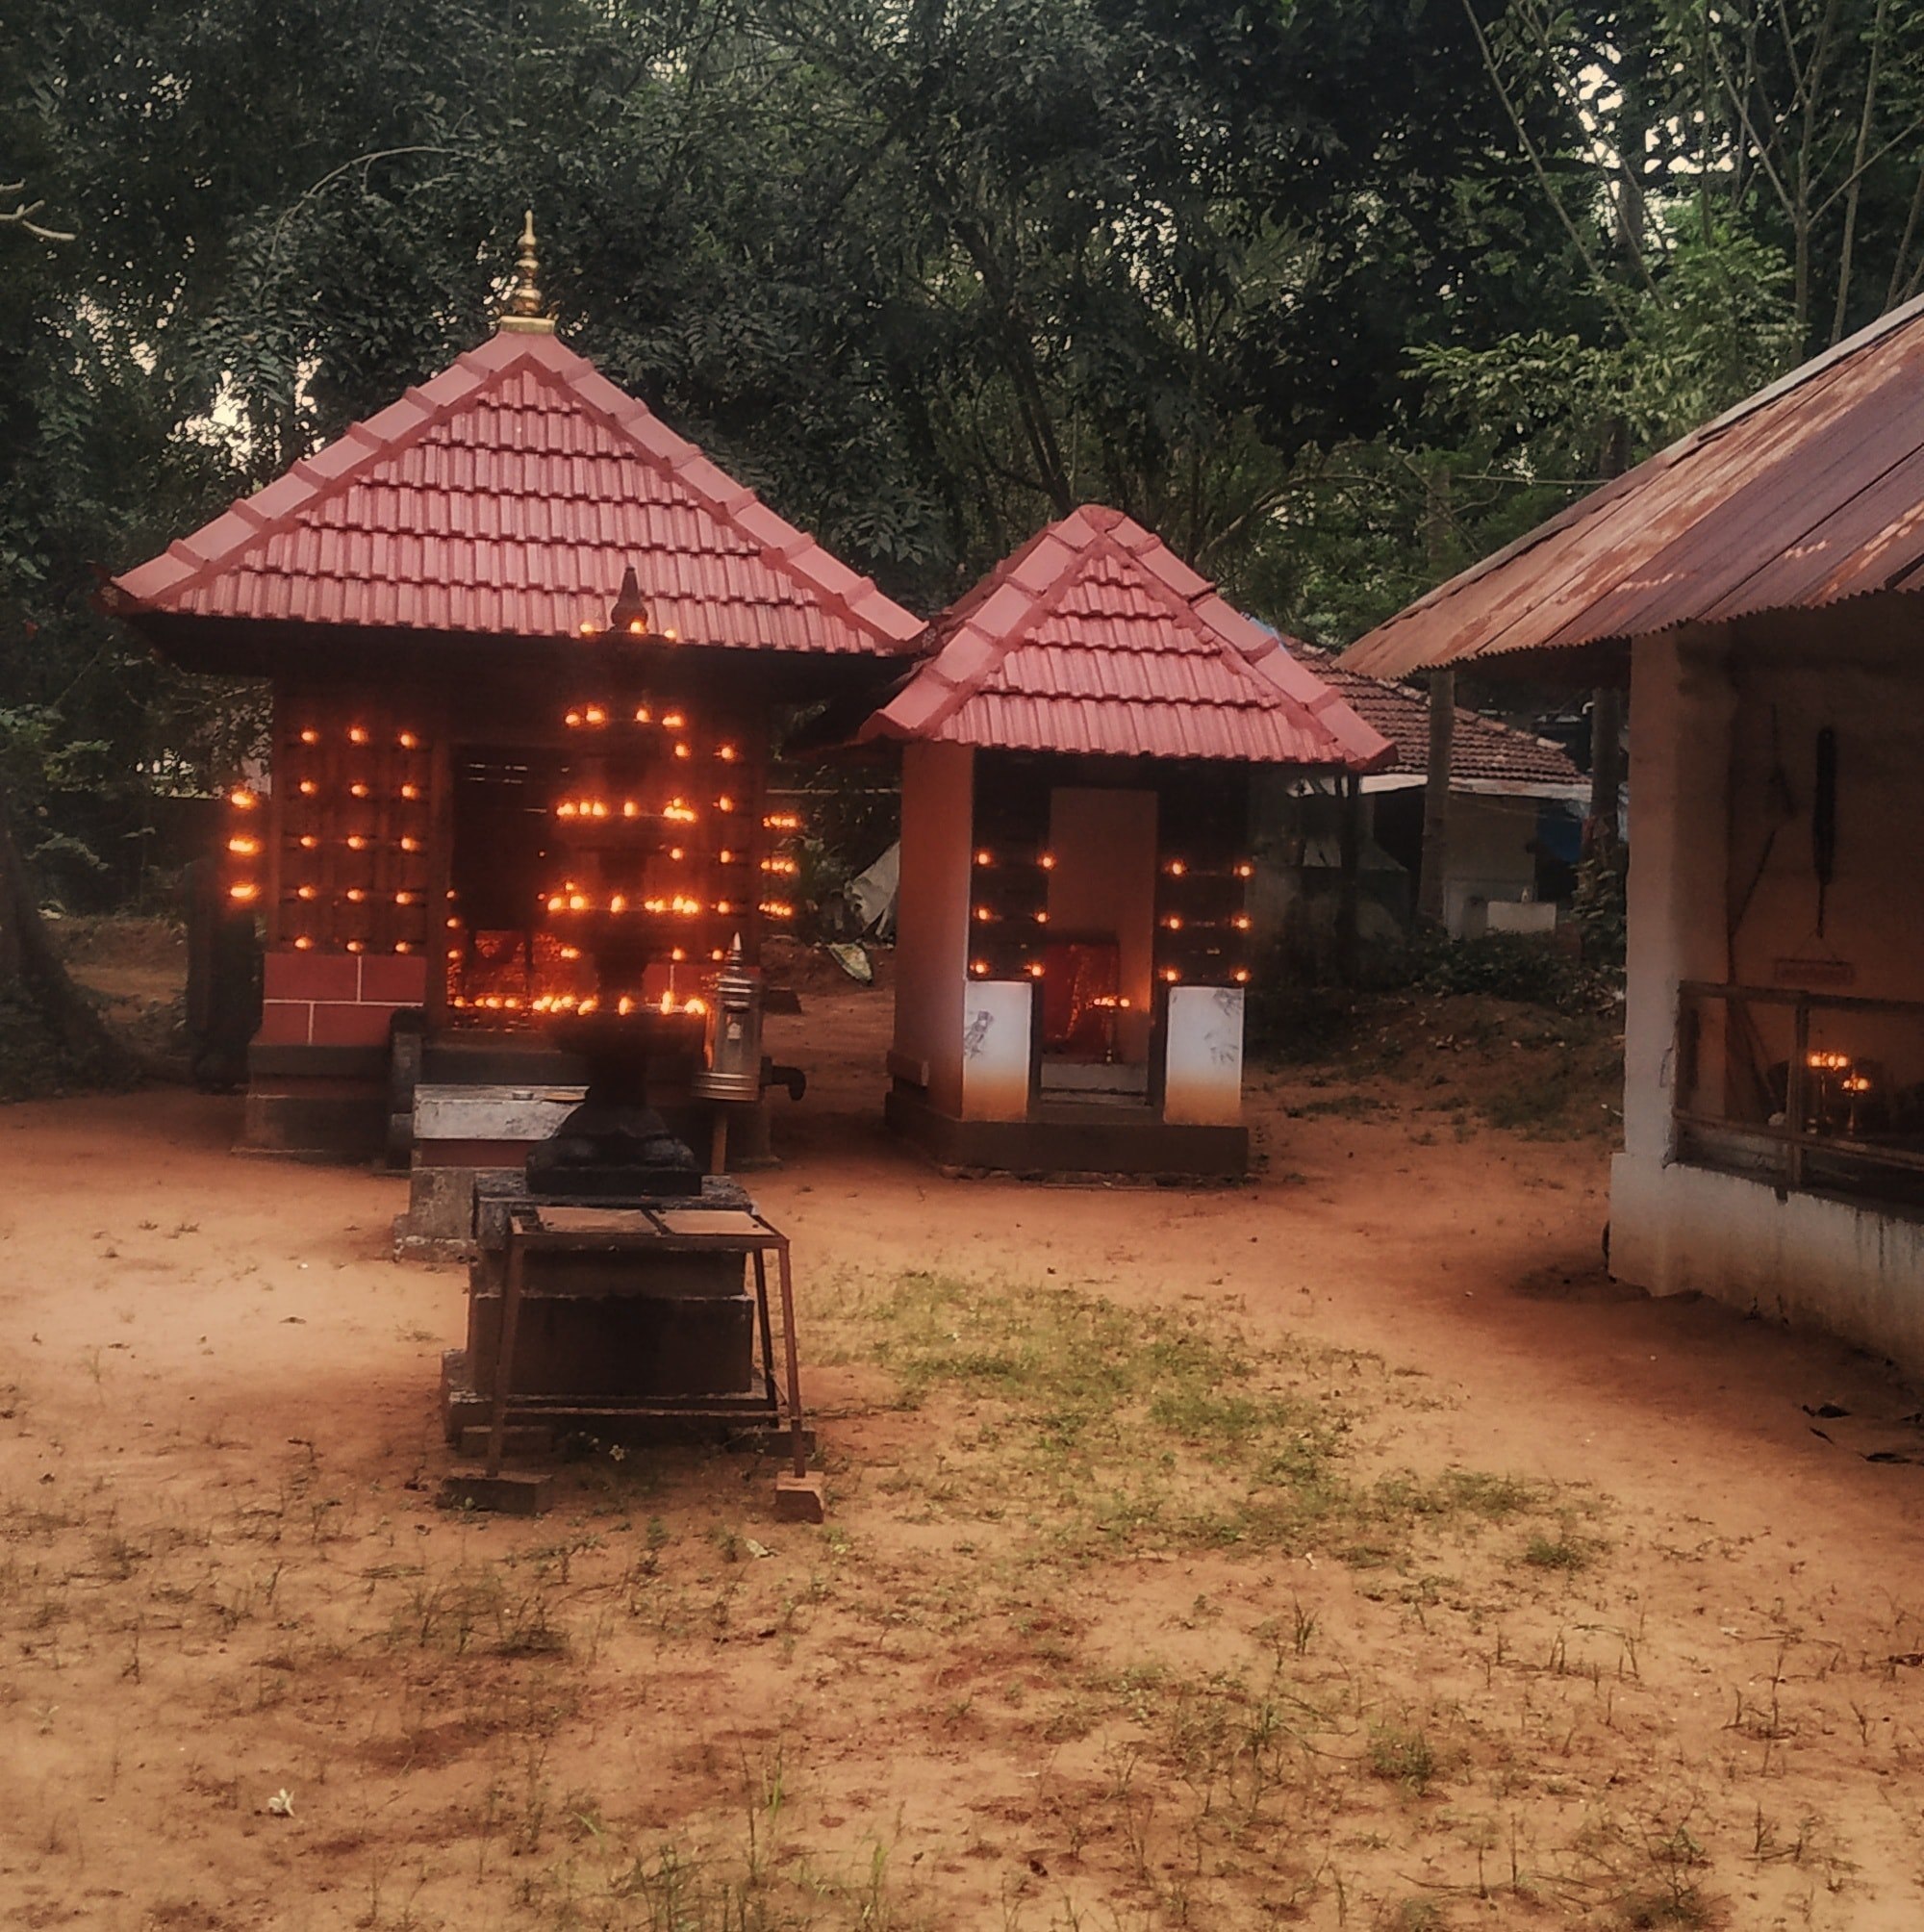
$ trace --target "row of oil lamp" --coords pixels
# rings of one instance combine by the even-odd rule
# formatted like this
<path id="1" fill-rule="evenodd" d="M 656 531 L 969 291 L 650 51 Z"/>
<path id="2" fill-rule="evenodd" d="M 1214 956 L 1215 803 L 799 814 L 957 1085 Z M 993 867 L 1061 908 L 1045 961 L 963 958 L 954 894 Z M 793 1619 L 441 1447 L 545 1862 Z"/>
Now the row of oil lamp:
<path id="1" fill-rule="evenodd" d="M 1020 962 L 1020 973 L 1009 977 L 1024 977 L 1036 980 L 1047 979 L 1047 969 L 1044 961 L 1030 958 Z M 1154 977 L 1170 986 L 1180 983 L 1186 979 L 1183 970 L 1173 964 L 1157 968 Z M 994 973 L 993 961 L 976 956 L 970 961 L 971 977 L 988 979 Z M 1248 967 L 1239 965 L 1230 969 L 1222 977 L 1231 983 L 1244 986 L 1250 982 L 1253 975 Z M 1198 973 L 1198 983 L 1215 983 L 1215 979 Z M 1118 1003 L 1126 1009 L 1131 1004 L 1126 997 Z"/>
<path id="2" fill-rule="evenodd" d="M 560 1014 L 591 1016 L 600 1011 L 626 1018 L 646 1009 L 666 1016 L 682 1015 L 698 1018 L 708 1013 L 707 1002 L 697 995 L 678 1000 L 671 989 L 655 999 L 626 994 L 611 997 L 596 995 L 544 994 L 530 996 L 495 994 L 470 996 L 451 995 L 448 1004 L 455 1009 L 543 1016 Z"/>
<path id="3" fill-rule="evenodd" d="M 725 899 L 708 902 L 684 894 L 632 898 L 621 892 L 610 893 L 604 900 L 566 882 L 560 891 L 547 894 L 544 903 L 549 913 L 598 913 L 618 916 L 639 913 L 659 917 L 697 918 L 711 912 L 722 917 L 738 917 L 747 910 L 746 906 Z M 766 916 L 780 919 L 793 918 L 795 907 L 786 901 L 767 900 L 758 902 L 757 909 Z"/>
<path id="4" fill-rule="evenodd" d="M 342 735 L 348 744 L 358 749 L 367 749 L 374 744 L 374 734 L 367 727 L 358 724 L 346 727 Z M 394 736 L 392 743 L 395 748 L 407 751 L 418 751 L 426 749 L 424 742 L 415 731 L 403 729 Z M 324 733 L 316 726 L 305 726 L 295 733 L 296 740 L 302 747 L 316 748 L 324 742 Z"/>
<path id="5" fill-rule="evenodd" d="M 971 908 L 972 923 L 983 940 L 994 940 L 1006 949 L 1022 928 L 1049 926 L 1051 917 L 1046 907 L 1015 911 L 978 901 Z M 1022 876 L 1054 872 L 1059 860 L 1050 850 L 1011 852 L 985 846 L 974 850 L 974 867 L 979 872 L 1005 871 Z M 1170 911 L 1157 915 L 1156 926 L 1164 934 L 1249 933 L 1253 924 L 1248 912 L 1240 910 L 1213 918 Z M 1181 856 L 1162 860 L 1158 871 L 1169 879 L 1248 881 L 1254 874 L 1253 862 L 1241 858 L 1215 865 L 1198 864 Z M 1213 974 L 1203 965 L 1191 966 L 1188 973 L 1204 984 L 1223 979 L 1236 985 L 1248 984 L 1252 976 L 1249 967 L 1240 964 Z M 1047 965 L 1040 957 L 1019 954 L 1011 977 L 1046 979 Z M 1155 977 L 1169 986 L 1183 982 L 1185 967 L 1166 962 L 1156 969 Z M 972 978 L 988 979 L 996 973 L 997 961 L 977 955 L 968 963 Z M 980 929 L 986 928 L 1003 928 L 996 933 Z"/>
<path id="6" fill-rule="evenodd" d="M 1251 860 L 1239 859 L 1215 867 L 1197 865 L 1178 857 L 1164 861 L 1160 868 L 1164 875 L 1173 877 L 1213 878 L 1231 877 L 1246 881 L 1253 877 L 1254 865 Z M 1051 871 L 1059 864 L 1056 855 L 1046 850 L 1028 855 L 1000 852 L 984 846 L 975 850 L 973 862 L 976 868 L 985 870 L 1000 867 Z"/>
<path id="7" fill-rule="evenodd" d="M 1252 918 L 1245 912 L 1215 920 L 1187 918 L 1182 915 L 1172 913 L 1159 917 L 1157 925 L 1168 931 L 1221 929 L 1247 931 L 1252 928 Z M 1028 914 L 1004 915 L 989 905 L 977 903 L 974 908 L 973 917 L 978 924 L 995 924 L 1009 918 L 1038 925 L 1050 924 L 1051 914 L 1044 908 Z"/>

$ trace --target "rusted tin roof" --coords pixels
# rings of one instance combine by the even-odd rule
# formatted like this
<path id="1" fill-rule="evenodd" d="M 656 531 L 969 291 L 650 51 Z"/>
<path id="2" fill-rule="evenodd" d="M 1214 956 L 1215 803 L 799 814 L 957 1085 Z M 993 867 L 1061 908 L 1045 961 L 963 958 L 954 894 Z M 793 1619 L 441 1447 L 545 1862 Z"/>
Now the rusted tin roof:
<path id="1" fill-rule="evenodd" d="M 1659 631 L 1690 621 L 1720 622 L 1777 608 L 1813 608 L 1872 592 L 1924 587 L 1924 297 L 1892 313 L 1608 484 L 1498 553 L 1452 579 L 1361 639 L 1346 655 L 1345 665 L 1379 676 L 1534 648 L 1569 648 Z"/>
<path id="2" fill-rule="evenodd" d="M 929 626 L 928 656 L 899 691 L 861 727 L 856 741 L 889 738 L 1068 753 L 1234 760 L 1369 771 L 1390 755 L 1391 746 L 1323 681 L 1290 657 L 1277 637 L 1236 611 L 1149 530 L 1115 510 L 1087 505 L 1040 532 Z"/>
<path id="3" fill-rule="evenodd" d="M 1556 797 L 1585 795 L 1588 781 L 1559 745 L 1460 704 L 1455 709 L 1451 769 L 1453 787 Z M 1427 691 L 1354 672 L 1327 651 L 1295 639 L 1285 639 L 1287 649 L 1329 684 L 1364 720 L 1393 743 L 1394 759 L 1378 770 L 1381 775 L 1427 777 L 1430 700 Z"/>
<path id="4" fill-rule="evenodd" d="M 435 377 L 108 588 L 107 605 L 139 623 L 144 616 L 551 639 L 604 623 L 626 566 L 636 567 L 655 629 L 691 644 L 757 650 L 879 655 L 902 651 L 924 625 L 762 502 L 553 335 L 503 330 Z"/>

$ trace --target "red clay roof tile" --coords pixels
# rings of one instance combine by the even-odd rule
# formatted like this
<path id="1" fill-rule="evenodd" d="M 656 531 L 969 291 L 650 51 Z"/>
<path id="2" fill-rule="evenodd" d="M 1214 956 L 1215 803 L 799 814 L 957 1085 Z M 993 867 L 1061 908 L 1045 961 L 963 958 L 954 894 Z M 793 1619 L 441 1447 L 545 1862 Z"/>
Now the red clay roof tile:
<path id="1" fill-rule="evenodd" d="M 1587 780 L 1560 746 L 1460 705 L 1456 711 L 1452 744 L 1452 779 L 1458 785 L 1495 784 L 1529 792 L 1574 796 L 1587 787 Z M 1429 693 L 1354 671 L 1327 651 L 1290 639 L 1287 648 L 1343 697 L 1350 705 L 1394 744 L 1396 755 L 1383 771 L 1406 775 L 1427 774 L 1429 734 Z"/>
<path id="2" fill-rule="evenodd" d="M 656 626 L 689 642 L 739 648 L 890 655 L 911 647 L 924 624 L 772 510 L 553 336 L 501 333 L 155 559 L 113 581 L 112 606 L 137 622 L 145 612 L 553 638 L 602 622 L 626 566 L 634 564 Z"/>
<path id="3" fill-rule="evenodd" d="M 930 627 L 928 656 L 903 688 L 864 724 L 857 738 L 931 739 L 983 747 L 1112 755 L 1224 759 L 1370 771 L 1391 756 L 1392 746 L 1314 675 L 1289 661 L 1279 641 L 1232 609 L 1151 532 L 1115 510 L 1086 505 L 1038 534 L 966 594 Z"/>

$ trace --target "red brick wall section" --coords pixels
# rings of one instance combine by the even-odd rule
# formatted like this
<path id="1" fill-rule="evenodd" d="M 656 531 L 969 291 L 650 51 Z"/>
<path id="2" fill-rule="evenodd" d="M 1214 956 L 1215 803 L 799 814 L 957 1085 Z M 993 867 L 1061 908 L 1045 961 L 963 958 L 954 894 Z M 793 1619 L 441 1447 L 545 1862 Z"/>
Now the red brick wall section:
<path id="1" fill-rule="evenodd" d="M 254 1042 L 260 1045 L 364 1046 L 387 1043 L 392 1015 L 397 1007 L 422 1005 L 426 993 L 426 961 L 424 956 L 324 953 L 316 952 L 272 951 L 265 959 L 263 1021 Z"/>

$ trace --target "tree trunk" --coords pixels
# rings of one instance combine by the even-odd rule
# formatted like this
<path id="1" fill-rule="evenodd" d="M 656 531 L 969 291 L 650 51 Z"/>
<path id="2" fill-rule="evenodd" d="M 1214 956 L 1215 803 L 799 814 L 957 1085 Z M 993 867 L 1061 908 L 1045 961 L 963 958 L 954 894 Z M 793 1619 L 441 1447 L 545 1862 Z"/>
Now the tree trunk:
<path id="1" fill-rule="evenodd" d="M 1590 794 L 1585 833 L 1585 847 L 1595 844 L 1601 836 L 1612 842 L 1616 838 L 1619 796 L 1624 775 L 1621 741 L 1622 693 L 1615 685 L 1596 687 L 1592 697 Z"/>
<path id="2" fill-rule="evenodd" d="M 6 795 L 0 791 L 0 1098 L 17 1097 L 72 1084 L 110 1084 L 132 1073 L 133 1058 L 112 1035 L 96 1011 L 73 983 L 50 943 L 13 831 Z"/>
<path id="3" fill-rule="evenodd" d="M 1336 970 L 1340 984 L 1354 987 L 1359 979 L 1360 957 L 1358 879 L 1362 821 L 1360 780 L 1354 773 L 1343 773 L 1338 779 L 1339 818 L 1339 884 L 1336 928 Z"/>
<path id="4" fill-rule="evenodd" d="M 1420 926 L 1441 928 L 1445 922 L 1445 878 L 1448 863 L 1448 803 L 1453 758 L 1456 700 L 1455 671 L 1443 669 L 1429 674 L 1429 750 L 1424 801 L 1417 911 Z"/>

